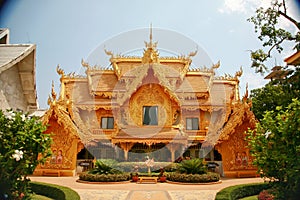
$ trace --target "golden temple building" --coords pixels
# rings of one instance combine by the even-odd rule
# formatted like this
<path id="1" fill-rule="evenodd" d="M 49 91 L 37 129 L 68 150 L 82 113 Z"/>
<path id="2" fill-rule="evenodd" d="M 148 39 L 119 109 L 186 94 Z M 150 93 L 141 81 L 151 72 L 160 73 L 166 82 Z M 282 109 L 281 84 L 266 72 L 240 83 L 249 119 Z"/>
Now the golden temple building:
<path id="1" fill-rule="evenodd" d="M 250 109 L 251 105 L 247 101 L 247 94 L 240 98 L 239 89 L 239 78 L 242 74 L 242 70 L 236 72 L 234 76 L 227 75 L 219 77 L 215 75 L 215 70 L 220 67 L 220 62 L 208 68 L 191 68 L 192 58 L 196 55 L 197 51 L 185 56 L 169 57 L 160 57 L 157 48 L 157 43 L 152 42 L 152 32 L 149 42 L 145 42 L 145 49 L 141 56 L 129 56 L 115 55 L 112 51 L 105 50 L 110 62 L 110 67 L 90 66 L 88 62 L 82 61 L 82 65 L 85 69 L 85 75 L 67 74 L 58 66 L 57 71 L 60 76 L 60 92 L 57 96 L 52 85 L 52 91 L 48 101 L 50 107 L 42 118 L 43 122 L 49 125 L 47 133 L 52 133 L 54 142 L 52 146 L 53 156 L 49 161 L 35 170 L 35 174 L 44 175 L 55 173 L 62 176 L 70 176 L 75 175 L 79 159 L 89 159 L 111 158 L 120 161 L 143 161 L 145 155 L 150 155 L 156 161 L 168 161 L 173 162 L 180 158 L 204 158 L 211 161 L 218 161 L 222 167 L 222 174 L 228 177 L 239 176 L 254 176 L 256 171 L 252 164 L 244 132 L 249 128 L 255 128 L 255 118 Z"/>

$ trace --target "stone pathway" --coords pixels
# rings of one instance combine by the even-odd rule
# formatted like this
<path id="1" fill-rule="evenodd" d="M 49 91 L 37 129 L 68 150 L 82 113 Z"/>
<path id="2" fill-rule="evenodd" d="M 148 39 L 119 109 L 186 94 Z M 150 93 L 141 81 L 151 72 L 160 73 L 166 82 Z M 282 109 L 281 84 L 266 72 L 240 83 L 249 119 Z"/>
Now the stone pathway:
<path id="1" fill-rule="evenodd" d="M 123 190 L 113 190 L 109 191 L 105 190 L 92 190 L 78 189 L 75 191 L 77 191 L 81 198 L 81 200 L 127 200 L 127 197 L 129 193 L 129 191 Z"/>
<path id="2" fill-rule="evenodd" d="M 188 191 L 184 190 L 172 191 L 136 191 L 114 190 L 88 190 L 78 189 L 76 190 L 80 196 L 82 200 L 197 200 L 201 199 L 206 200 L 214 200 L 216 193 L 216 191 L 212 190 Z"/>
<path id="3" fill-rule="evenodd" d="M 33 176 L 29 178 L 34 181 L 50 183 L 65 186 L 71 188 L 77 192 L 80 196 L 82 200 L 214 200 L 216 193 L 222 189 L 226 187 L 234 185 L 251 183 L 260 182 L 264 181 L 260 178 L 240 178 L 230 179 L 222 178 L 222 182 L 217 184 L 203 185 L 192 185 L 173 184 L 167 183 L 147 184 L 129 183 L 131 182 L 110 184 L 105 183 L 101 184 L 93 184 L 79 183 L 75 181 L 79 178 L 77 177 L 51 177 Z"/>

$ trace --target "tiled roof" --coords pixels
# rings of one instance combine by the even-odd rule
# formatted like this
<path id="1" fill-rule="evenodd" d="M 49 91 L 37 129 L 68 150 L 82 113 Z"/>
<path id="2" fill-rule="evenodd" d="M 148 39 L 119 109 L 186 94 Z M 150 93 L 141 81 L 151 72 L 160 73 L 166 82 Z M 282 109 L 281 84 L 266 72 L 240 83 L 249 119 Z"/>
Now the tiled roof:
<path id="1" fill-rule="evenodd" d="M 113 74 L 103 74 L 96 78 L 92 78 L 93 83 L 92 83 L 95 88 L 96 91 L 113 91 L 115 86 L 116 86 L 117 82 L 117 77 Z"/>
<path id="2" fill-rule="evenodd" d="M 0 44 L 0 72 L 4 71 L 13 65 L 18 62 L 30 53 L 35 46 L 34 44 L 18 44 L 14 45 L 10 44 L 9 45 L 5 44 Z"/>
<path id="3" fill-rule="evenodd" d="M 139 139 L 146 138 L 173 138 L 179 133 L 178 130 L 170 129 L 172 128 L 158 127 L 149 127 L 145 126 L 147 127 L 128 127 L 124 129 L 124 128 L 121 130 L 115 138 L 141 138 Z"/>
<path id="4" fill-rule="evenodd" d="M 196 93 L 207 92 L 209 88 L 209 83 L 208 85 L 209 77 L 200 76 L 202 77 L 196 76 L 187 76 L 179 88 L 176 92 L 191 92 Z"/>
<path id="5" fill-rule="evenodd" d="M 234 94 L 234 91 L 233 86 L 227 84 L 217 83 L 219 84 L 214 83 L 211 88 L 210 92 L 209 101 L 212 105 L 225 105 L 225 104 L 230 102 L 230 98 L 232 98 Z"/>
<path id="6" fill-rule="evenodd" d="M 293 54 L 287 58 L 284 59 L 285 63 L 286 61 L 288 65 L 293 65 L 297 66 L 295 65 L 300 65 L 300 51 L 297 51 L 297 52 Z"/>
<path id="7" fill-rule="evenodd" d="M 17 66 L 18 72 L 22 83 L 21 84 L 23 91 L 23 93 L 27 101 L 28 108 L 26 108 L 30 110 L 34 110 L 38 107 L 37 100 L 36 88 L 35 77 L 35 54 L 36 44 L 0 44 L 0 73 L 4 72 L 12 67 Z M 13 105 L 16 106 L 18 105 Z"/>
<path id="8" fill-rule="evenodd" d="M 116 143 L 124 141 L 139 142 L 145 143 L 150 142 L 156 143 L 163 142 L 175 142 L 184 143 L 186 142 L 188 137 L 186 135 L 182 135 L 178 130 L 170 128 L 158 127 L 127 127 L 126 129 L 122 128 L 118 134 L 112 138 L 112 143 Z"/>

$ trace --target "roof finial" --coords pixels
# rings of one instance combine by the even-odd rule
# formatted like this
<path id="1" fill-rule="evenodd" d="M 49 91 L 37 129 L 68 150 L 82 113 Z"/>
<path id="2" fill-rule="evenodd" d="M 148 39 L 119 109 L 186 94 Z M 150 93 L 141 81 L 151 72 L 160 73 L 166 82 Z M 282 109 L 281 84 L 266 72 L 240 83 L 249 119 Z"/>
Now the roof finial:
<path id="1" fill-rule="evenodd" d="M 52 99 L 55 100 L 56 100 L 56 93 L 54 89 L 54 83 L 52 80 L 52 86 L 51 91 Z"/>
<path id="2" fill-rule="evenodd" d="M 150 39 L 149 43 L 145 41 L 144 40 L 146 48 L 145 50 L 144 48 L 144 52 L 143 56 L 142 61 L 143 64 L 148 63 L 159 63 L 158 56 L 159 58 L 159 54 L 156 48 L 157 44 L 157 42 L 152 43 L 152 22 L 150 25 L 150 32 L 149 39 Z"/>
<path id="3" fill-rule="evenodd" d="M 246 83 L 246 90 L 245 95 L 244 95 L 242 100 L 244 101 L 242 102 L 247 102 L 248 96 L 248 83 Z"/>
<path id="4" fill-rule="evenodd" d="M 150 46 L 152 46 L 152 22 L 150 25 Z"/>

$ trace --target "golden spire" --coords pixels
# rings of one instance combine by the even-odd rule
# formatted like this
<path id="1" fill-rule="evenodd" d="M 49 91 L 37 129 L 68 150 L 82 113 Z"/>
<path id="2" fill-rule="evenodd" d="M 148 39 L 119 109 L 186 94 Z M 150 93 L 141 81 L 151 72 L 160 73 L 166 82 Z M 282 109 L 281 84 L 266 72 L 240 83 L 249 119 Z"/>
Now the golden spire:
<path id="1" fill-rule="evenodd" d="M 150 42 L 151 47 L 152 45 L 152 22 L 150 25 L 150 37 L 149 35 Z"/>
<path id="2" fill-rule="evenodd" d="M 54 89 L 54 83 L 52 80 L 51 94 L 51 96 L 49 95 L 47 103 L 49 104 L 47 105 L 55 105 L 56 103 L 56 96 L 57 96 Z"/>
<path id="3" fill-rule="evenodd" d="M 148 44 L 145 40 L 145 45 L 147 49 L 155 49 L 157 45 L 157 42 L 152 43 L 154 42 L 152 42 L 153 38 L 152 29 L 153 31 L 152 26 L 152 24 L 150 24 L 150 29 L 149 40 L 150 40 Z"/>
<path id="4" fill-rule="evenodd" d="M 56 100 L 56 96 L 57 96 L 55 91 L 54 88 L 54 83 L 52 80 L 52 86 L 51 91 L 52 99 L 55 100 Z"/>
<path id="5" fill-rule="evenodd" d="M 148 63 L 159 63 L 158 56 L 159 58 L 159 54 L 157 50 L 156 51 L 157 42 L 152 42 L 153 37 L 152 32 L 152 24 L 150 24 L 150 33 L 149 38 L 150 40 L 148 44 L 145 40 L 145 45 L 147 49 L 144 50 L 144 53 L 142 58 L 142 62 L 143 64 Z"/>
<path id="6" fill-rule="evenodd" d="M 248 98 L 248 82 L 246 85 L 246 91 L 244 96 L 243 97 L 243 102 L 246 102 Z"/>

